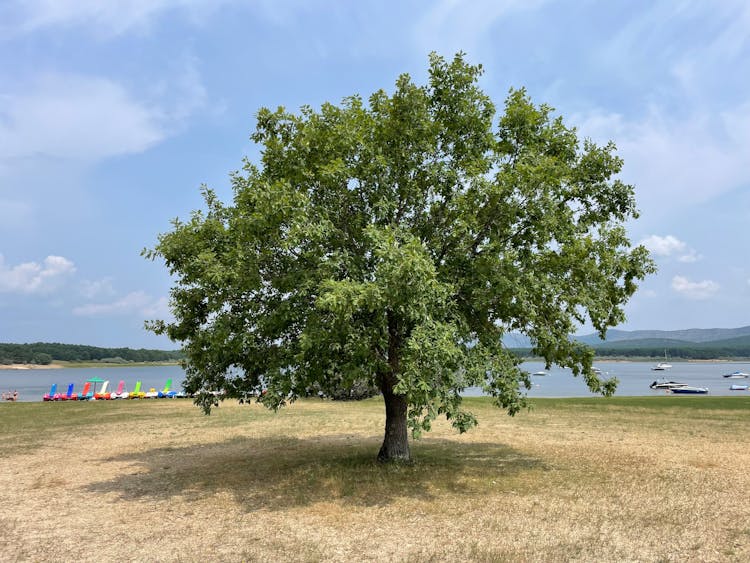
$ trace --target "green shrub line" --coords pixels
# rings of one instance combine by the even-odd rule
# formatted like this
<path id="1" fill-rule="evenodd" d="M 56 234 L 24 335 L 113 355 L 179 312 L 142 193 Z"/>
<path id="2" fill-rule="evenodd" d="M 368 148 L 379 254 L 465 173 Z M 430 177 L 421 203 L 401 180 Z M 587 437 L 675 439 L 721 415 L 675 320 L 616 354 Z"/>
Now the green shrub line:
<path id="1" fill-rule="evenodd" d="M 106 348 L 83 345 L 38 342 L 27 344 L 0 343 L 0 365 L 21 364 L 31 364 L 48 365 L 55 361 L 76 362 L 97 362 L 126 365 L 135 362 L 175 362 L 183 358 L 182 351 L 171 351 L 147 349 L 115 348 Z"/>
<path id="2" fill-rule="evenodd" d="M 750 361 L 750 346 L 726 347 L 713 347 L 697 344 L 693 347 L 668 348 L 669 361 L 710 360 L 733 361 Z M 664 348 L 625 348 L 621 346 L 615 347 L 598 346 L 594 348 L 596 360 L 652 361 L 664 359 Z M 519 357 L 528 360 L 542 360 L 542 358 L 535 356 L 530 348 L 513 348 L 512 352 Z"/>

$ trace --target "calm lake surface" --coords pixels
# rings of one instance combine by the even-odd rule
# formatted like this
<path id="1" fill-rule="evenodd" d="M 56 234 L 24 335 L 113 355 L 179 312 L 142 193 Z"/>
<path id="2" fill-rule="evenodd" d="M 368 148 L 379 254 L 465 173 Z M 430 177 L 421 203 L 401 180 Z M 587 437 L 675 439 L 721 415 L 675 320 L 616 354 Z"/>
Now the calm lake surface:
<path id="1" fill-rule="evenodd" d="M 56 383 L 58 392 L 66 392 L 69 383 L 75 383 L 74 392 L 81 392 L 85 380 L 96 377 L 109 381 L 109 390 L 115 390 L 120 380 L 125 381 L 125 390 L 132 390 L 137 381 L 141 381 L 143 390 L 147 391 L 152 387 L 162 389 L 168 377 L 172 379 L 172 389 L 181 390 L 185 374 L 180 366 L 155 366 L 157 367 L 72 368 L 41 370 L 0 370 L 0 392 L 18 390 L 20 401 L 41 401 L 43 395 L 49 391 L 52 384 Z M 721 375 L 737 371 L 750 372 L 750 362 L 672 362 L 674 368 L 664 371 L 651 371 L 653 364 L 645 362 L 596 362 L 595 366 L 602 370 L 602 376 L 618 377 L 619 383 L 616 396 L 637 396 L 664 395 L 665 391 L 654 391 L 648 387 L 654 379 L 663 378 L 709 389 L 711 395 L 750 396 L 749 391 L 730 391 L 730 384 L 750 383 L 750 379 L 725 379 Z M 552 367 L 546 376 L 532 376 L 533 387 L 528 393 L 528 397 L 585 397 L 592 396 L 581 378 L 573 377 L 569 369 Z M 525 362 L 522 367 L 531 373 L 544 370 L 543 362 Z M 466 396 L 477 396 L 482 394 L 479 388 L 466 389 Z"/>

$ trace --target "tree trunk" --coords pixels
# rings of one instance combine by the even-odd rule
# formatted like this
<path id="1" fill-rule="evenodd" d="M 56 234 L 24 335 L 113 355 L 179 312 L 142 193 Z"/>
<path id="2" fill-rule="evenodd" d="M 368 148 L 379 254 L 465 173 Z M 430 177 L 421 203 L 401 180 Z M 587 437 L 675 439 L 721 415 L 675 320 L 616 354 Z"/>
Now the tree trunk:
<path id="1" fill-rule="evenodd" d="M 408 439 L 407 422 L 408 406 L 406 396 L 395 394 L 392 388 L 397 384 L 400 367 L 400 358 L 402 339 L 396 317 L 389 310 L 387 314 L 388 320 L 388 332 L 389 340 L 388 353 L 389 373 L 383 375 L 381 379 L 381 390 L 385 401 L 386 415 L 385 433 L 384 440 L 378 455 L 378 462 L 411 461 Z"/>
<path id="2" fill-rule="evenodd" d="M 385 401 L 386 419 L 384 440 L 378 455 L 378 461 L 382 462 L 405 461 L 410 461 L 410 452 L 408 440 L 407 417 L 407 403 L 405 395 L 395 395 L 389 385 L 385 382 L 382 387 L 383 395 Z"/>

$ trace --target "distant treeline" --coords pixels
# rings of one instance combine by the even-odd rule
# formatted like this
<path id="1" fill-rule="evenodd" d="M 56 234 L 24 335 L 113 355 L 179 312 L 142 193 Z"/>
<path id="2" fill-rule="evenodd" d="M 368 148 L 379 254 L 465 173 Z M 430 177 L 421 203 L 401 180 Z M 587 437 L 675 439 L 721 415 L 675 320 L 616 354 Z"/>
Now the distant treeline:
<path id="1" fill-rule="evenodd" d="M 712 346 L 708 343 L 668 349 L 668 359 L 702 360 L 719 359 L 737 359 L 750 357 L 750 346 Z M 665 353 L 663 349 L 634 347 L 630 349 L 620 345 L 611 347 L 603 346 L 595 347 L 596 356 L 603 357 L 644 357 L 664 360 Z"/>
<path id="2" fill-rule="evenodd" d="M 76 345 L 57 343 L 42 343 L 22 344 L 0 343 L 0 364 L 4 365 L 15 364 L 37 364 L 46 365 L 56 361 L 104 361 L 116 363 L 177 361 L 184 356 L 181 351 L 173 351 L 121 348 L 103 348 L 84 345 Z"/>
<path id="3" fill-rule="evenodd" d="M 668 348 L 668 359 L 699 360 L 721 359 L 725 360 L 750 358 L 750 345 L 717 345 L 713 346 L 709 343 L 697 343 L 686 346 Z M 594 347 L 596 357 L 625 358 L 650 358 L 663 361 L 665 356 L 665 349 L 661 348 L 636 346 L 627 348 L 623 342 L 619 342 L 616 346 L 601 345 Z M 531 357 L 531 349 L 511 349 L 518 357 Z"/>

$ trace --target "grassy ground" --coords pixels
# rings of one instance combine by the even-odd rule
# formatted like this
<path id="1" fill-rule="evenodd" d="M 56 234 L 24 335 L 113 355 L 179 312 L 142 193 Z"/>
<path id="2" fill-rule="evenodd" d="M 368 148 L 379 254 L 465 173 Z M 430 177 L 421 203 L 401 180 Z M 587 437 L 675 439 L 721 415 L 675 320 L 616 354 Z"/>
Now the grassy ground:
<path id="1" fill-rule="evenodd" d="M 376 399 L 358 403 L 303 401 L 274 415 L 260 407 L 226 403 L 207 418 L 188 401 L 127 401 L 84 403 L 25 403 L 0 405 L 0 560 L 299 561 L 639 561 L 750 561 L 750 397 L 650 397 L 646 398 L 535 400 L 533 411 L 510 418 L 481 398 L 466 400 L 480 420 L 480 427 L 462 436 L 441 422 L 426 438 L 413 444 L 414 465 L 384 467 L 374 462 L 383 428 L 382 402 Z"/>

